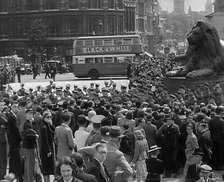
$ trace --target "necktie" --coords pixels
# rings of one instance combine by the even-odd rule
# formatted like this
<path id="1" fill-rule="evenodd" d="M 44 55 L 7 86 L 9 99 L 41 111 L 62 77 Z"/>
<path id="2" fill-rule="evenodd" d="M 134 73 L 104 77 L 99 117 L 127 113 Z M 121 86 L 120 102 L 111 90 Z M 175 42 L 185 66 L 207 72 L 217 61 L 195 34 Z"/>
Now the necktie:
<path id="1" fill-rule="evenodd" d="M 103 177 L 104 177 L 107 182 L 109 182 L 109 179 L 106 173 L 106 168 L 104 164 L 104 162 L 101 166 L 101 173 Z"/>

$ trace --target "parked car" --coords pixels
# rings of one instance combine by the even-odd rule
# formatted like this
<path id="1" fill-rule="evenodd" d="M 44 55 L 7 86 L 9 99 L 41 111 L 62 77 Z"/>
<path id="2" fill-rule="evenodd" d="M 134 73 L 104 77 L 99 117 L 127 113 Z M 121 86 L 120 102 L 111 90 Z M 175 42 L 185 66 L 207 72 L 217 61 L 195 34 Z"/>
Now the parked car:
<path id="1" fill-rule="evenodd" d="M 21 65 L 21 74 L 23 75 L 27 74 L 25 75 L 32 75 L 33 74 L 31 66 L 31 64 L 25 64 Z"/>

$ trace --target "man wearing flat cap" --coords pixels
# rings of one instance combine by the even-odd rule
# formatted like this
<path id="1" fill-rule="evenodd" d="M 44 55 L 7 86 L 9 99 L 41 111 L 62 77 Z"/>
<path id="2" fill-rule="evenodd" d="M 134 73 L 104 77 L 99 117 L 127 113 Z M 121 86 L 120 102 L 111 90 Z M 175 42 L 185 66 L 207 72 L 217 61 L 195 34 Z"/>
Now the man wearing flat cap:
<path id="1" fill-rule="evenodd" d="M 216 179 L 214 179 L 210 177 L 212 170 L 212 168 L 208 165 L 205 164 L 200 166 L 201 170 L 200 175 L 201 173 L 201 178 L 195 182 L 216 182 Z"/>
<path id="2" fill-rule="evenodd" d="M 172 174 L 177 172 L 177 161 L 178 143 L 179 137 L 180 135 L 179 126 L 178 126 L 174 123 L 173 116 L 170 114 L 165 116 L 166 123 L 163 124 L 158 131 L 158 136 L 162 138 L 163 140 L 163 149 L 162 151 L 164 155 L 165 171 L 165 176 L 167 177 L 171 177 Z"/>
<path id="3" fill-rule="evenodd" d="M 110 179 L 111 182 L 122 182 L 126 180 L 132 176 L 133 172 L 132 168 L 126 160 L 123 153 L 119 150 L 120 143 L 121 139 L 121 137 L 123 137 L 121 129 L 119 126 L 113 126 L 110 128 L 109 135 L 109 141 L 107 144 L 108 153 L 106 159 L 104 163 L 105 163 L 106 168 L 107 168 Z M 117 169 L 119 166 L 120 170 L 118 172 Z"/>

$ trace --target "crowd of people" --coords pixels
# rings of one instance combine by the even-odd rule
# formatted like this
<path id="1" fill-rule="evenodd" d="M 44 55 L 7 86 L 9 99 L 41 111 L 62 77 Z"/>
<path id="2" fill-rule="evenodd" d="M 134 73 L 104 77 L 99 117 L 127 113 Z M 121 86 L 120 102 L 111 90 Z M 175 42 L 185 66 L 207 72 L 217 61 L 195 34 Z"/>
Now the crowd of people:
<path id="1" fill-rule="evenodd" d="M 39 168 L 45 182 L 51 181 L 49 175 L 54 175 L 56 181 L 63 182 L 67 181 L 100 182 L 140 181 L 160 182 L 162 178 L 181 177 L 187 182 L 218 181 L 211 170 L 222 170 L 224 166 L 224 99 L 220 83 L 216 83 L 213 89 L 209 83 L 196 87 L 188 88 L 182 84 L 175 94 L 170 94 L 162 82 L 163 74 L 172 67 L 164 61 L 153 59 L 150 62 L 146 60 L 135 68 L 128 86 L 122 84 L 119 89 L 114 81 L 105 81 L 103 86 L 93 82 L 88 86 L 81 88 L 76 85 L 72 86 L 68 84 L 63 88 L 51 81 L 46 88 L 39 86 L 35 89 L 26 90 L 23 83 L 18 91 L 3 86 L 4 90 L 0 93 L 0 144 L 0 180 L 9 178 L 27 182 L 38 181 L 40 177 L 37 172 Z M 7 156 L 9 156 L 9 175 L 5 176 L 7 167 Z"/>

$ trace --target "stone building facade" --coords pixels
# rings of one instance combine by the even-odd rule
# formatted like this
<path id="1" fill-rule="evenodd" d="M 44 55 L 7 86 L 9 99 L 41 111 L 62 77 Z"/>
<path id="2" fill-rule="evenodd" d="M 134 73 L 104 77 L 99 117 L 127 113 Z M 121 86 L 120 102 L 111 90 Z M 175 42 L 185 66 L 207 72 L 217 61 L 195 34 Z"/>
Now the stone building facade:
<path id="1" fill-rule="evenodd" d="M 129 24 L 127 28 L 125 28 L 125 20 L 127 19 L 124 5 L 122 0 L 0 0 L 0 56 L 12 55 L 16 50 L 16 53 L 27 61 L 30 61 L 30 57 L 35 51 L 32 50 L 30 45 L 29 32 L 32 21 L 36 19 L 40 19 L 47 25 L 47 31 L 46 42 L 36 54 L 39 54 L 41 59 L 43 51 L 47 56 L 43 59 L 48 60 L 53 58 L 58 59 L 71 60 L 73 43 L 75 38 L 81 36 L 108 35 L 114 35 L 123 34 L 125 29 L 129 28 L 134 26 L 133 23 Z"/>

